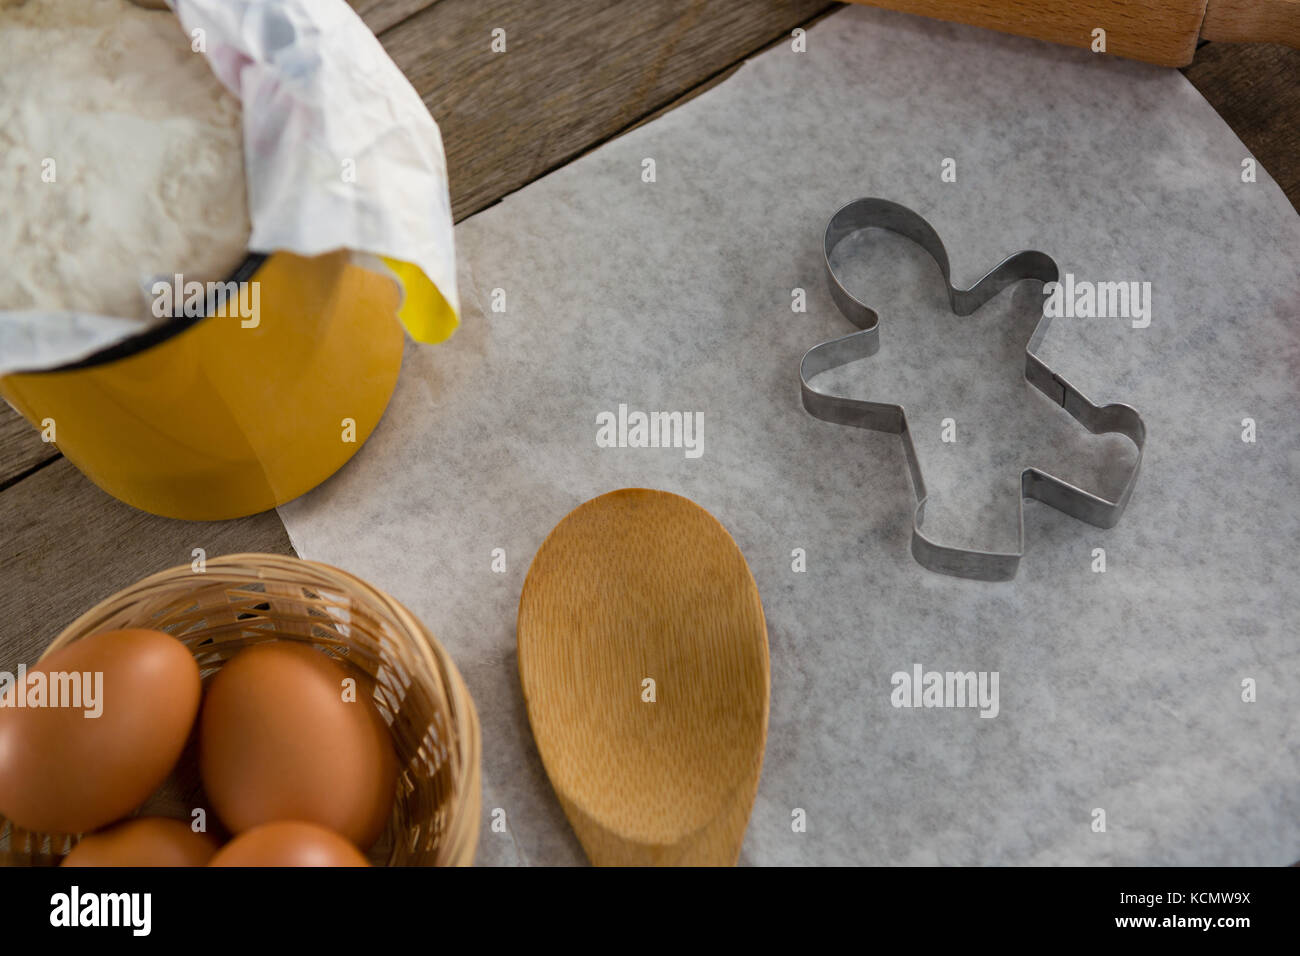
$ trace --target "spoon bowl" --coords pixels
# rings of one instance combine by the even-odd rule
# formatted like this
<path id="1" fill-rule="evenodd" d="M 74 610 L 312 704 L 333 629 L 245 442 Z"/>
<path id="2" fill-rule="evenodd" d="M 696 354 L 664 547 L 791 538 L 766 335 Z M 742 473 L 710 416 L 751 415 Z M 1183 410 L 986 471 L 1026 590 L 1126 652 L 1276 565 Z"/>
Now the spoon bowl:
<path id="1" fill-rule="evenodd" d="M 530 722 L 544 765 L 564 810 L 592 863 L 599 865 L 735 865 L 761 773 L 768 718 L 770 678 L 766 622 L 755 582 L 738 546 L 715 517 L 685 498 L 661 491 L 625 488 L 588 501 L 564 518 L 538 550 L 524 584 L 517 624 L 519 669 Z"/>

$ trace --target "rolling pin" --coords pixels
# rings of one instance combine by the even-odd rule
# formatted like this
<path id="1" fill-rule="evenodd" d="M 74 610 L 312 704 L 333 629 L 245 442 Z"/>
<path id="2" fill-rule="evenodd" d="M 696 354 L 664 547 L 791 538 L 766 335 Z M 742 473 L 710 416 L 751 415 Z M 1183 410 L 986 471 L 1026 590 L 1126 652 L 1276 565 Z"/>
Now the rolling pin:
<path id="1" fill-rule="evenodd" d="M 1300 0 L 1064 0 L 853 0 L 871 5 L 1094 50 L 1098 40 L 1094 30 L 1105 30 L 1103 52 L 1166 66 L 1184 66 L 1191 63 L 1199 40 L 1235 42 L 1272 42 L 1300 48 Z"/>

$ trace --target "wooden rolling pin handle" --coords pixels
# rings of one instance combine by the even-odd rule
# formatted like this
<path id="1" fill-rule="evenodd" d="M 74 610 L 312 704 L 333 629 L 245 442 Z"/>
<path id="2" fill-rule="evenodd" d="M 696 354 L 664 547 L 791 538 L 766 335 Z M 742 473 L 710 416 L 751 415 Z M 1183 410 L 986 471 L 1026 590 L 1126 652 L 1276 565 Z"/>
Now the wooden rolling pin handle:
<path id="1" fill-rule="evenodd" d="M 963 23 L 1167 66 L 1184 66 L 1192 62 L 1199 39 L 1238 42 L 1278 42 L 1300 47 L 1300 0 L 1082 0 L 854 0 L 863 3 L 939 19 Z M 1098 27 L 1104 31 L 1101 50 L 1096 47 Z"/>
<path id="2" fill-rule="evenodd" d="M 1300 49 L 1300 0 L 1209 0 L 1200 36 L 1205 40 L 1227 42 L 1267 42 L 1280 43 Z"/>

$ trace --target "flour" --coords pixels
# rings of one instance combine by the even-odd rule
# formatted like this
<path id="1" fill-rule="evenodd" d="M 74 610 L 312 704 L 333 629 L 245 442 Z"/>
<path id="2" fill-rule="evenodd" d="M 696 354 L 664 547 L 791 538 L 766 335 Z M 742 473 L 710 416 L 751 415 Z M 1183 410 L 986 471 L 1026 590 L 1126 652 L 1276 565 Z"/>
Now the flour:
<path id="1" fill-rule="evenodd" d="M 77 310 L 150 320 L 142 283 L 158 274 L 202 281 L 226 278 L 243 258 L 250 230 L 245 189 L 240 104 L 219 84 L 202 53 L 195 53 L 172 12 L 143 10 L 123 0 L 0 0 L 0 258 L 0 309 Z"/>

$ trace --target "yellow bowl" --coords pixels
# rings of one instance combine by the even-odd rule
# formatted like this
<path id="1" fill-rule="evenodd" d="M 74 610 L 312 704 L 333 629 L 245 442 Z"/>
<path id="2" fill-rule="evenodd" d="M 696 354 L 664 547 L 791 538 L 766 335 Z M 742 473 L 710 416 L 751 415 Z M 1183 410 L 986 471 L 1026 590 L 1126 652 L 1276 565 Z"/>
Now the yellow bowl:
<path id="1" fill-rule="evenodd" d="M 164 326 L 70 366 L 54 370 L 16 373 L 0 378 L 0 393 L 36 428 L 52 432 L 58 449 L 96 485 L 124 502 L 157 515 L 190 520 L 219 520 L 261 512 L 299 496 L 328 478 L 355 453 L 377 425 L 393 392 L 401 363 L 405 335 L 398 317 L 402 291 L 391 278 L 356 264 L 342 251 L 310 258 L 279 252 L 247 262 L 260 297 L 255 321 L 217 315 L 170 319 Z"/>

